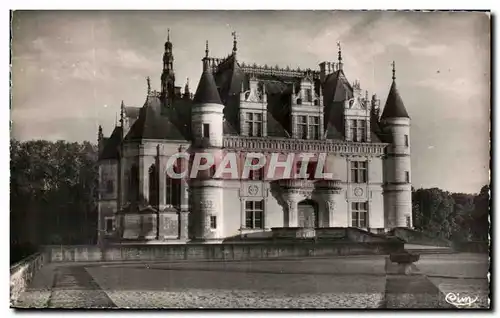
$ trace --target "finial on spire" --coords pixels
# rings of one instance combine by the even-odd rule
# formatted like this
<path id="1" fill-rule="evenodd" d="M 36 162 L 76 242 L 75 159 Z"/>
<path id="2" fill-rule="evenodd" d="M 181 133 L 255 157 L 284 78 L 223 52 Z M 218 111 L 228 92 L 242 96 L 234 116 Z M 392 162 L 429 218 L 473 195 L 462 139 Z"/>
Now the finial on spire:
<path id="1" fill-rule="evenodd" d="M 392 79 L 394 82 L 396 78 L 395 73 L 396 72 L 395 67 L 395 61 L 393 61 L 391 65 L 392 65 Z"/>
<path id="2" fill-rule="evenodd" d="M 237 50 L 237 36 L 235 31 L 232 32 L 233 40 L 233 54 L 235 54 Z"/>
<path id="3" fill-rule="evenodd" d="M 167 42 L 170 42 L 170 30 L 168 27 L 167 32 Z"/>
<path id="4" fill-rule="evenodd" d="M 150 78 L 149 76 L 146 78 L 147 82 L 147 92 L 149 96 L 151 92 L 151 85 Z"/>
<path id="5" fill-rule="evenodd" d="M 206 44 L 205 57 L 208 58 L 209 54 L 208 40 L 206 40 Z"/>
<path id="6" fill-rule="evenodd" d="M 125 107 L 123 99 L 121 103 L 120 118 L 120 126 L 123 127 L 124 121 L 124 115 Z"/>
<path id="7" fill-rule="evenodd" d="M 337 41 L 338 53 L 338 60 L 340 64 L 342 60 L 341 45 L 340 41 Z"/>

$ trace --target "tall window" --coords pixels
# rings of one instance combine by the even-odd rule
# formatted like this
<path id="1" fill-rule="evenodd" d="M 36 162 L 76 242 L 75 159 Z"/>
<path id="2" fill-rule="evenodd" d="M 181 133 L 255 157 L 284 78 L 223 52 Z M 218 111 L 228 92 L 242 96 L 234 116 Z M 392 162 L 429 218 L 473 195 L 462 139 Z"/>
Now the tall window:
<path id="1" fill-rule="evenodd" d="M 210 216 L 210 228 L 212 229 L 216 229 L 217 227 L 217 220 L 216 216 Z"/>
<path id="2" fill-rule="evenodd" d="M 130 180 L 129 187 L 129 198 L 131 202 L 136 202 L 139 198 L 139 170 L 137 166 L 133 165 L 130 170 L 130 175 L 129 182 Z"/>
<path id="3" fill-rule="evenodd" d="M 300 138 L 303 139 L 307 139 L 308 135 L 307 120 L 307 116 L 298 116 L 298 133 Z"/>
<path id="4" fill-rule="evenodd" d="M 367 228 L 368 226 L 368 222 L 367 215 L 368 217 L 367 208 L 367 202 L 353 202 L 352 205 L 352 226 L 354 227 Z"/>
<path id="5" fill-rule="evenodd" d="M 204 124 L 203 125 L 203 138 L 209 138 L 210 131 L 209 126 L 210 125 L 206 123 Z"/>
<path id="6" fill-rule="evenodd" d="M 351 120 L 351 132 L 352 140 L 355 142 L 365 142 L 366 140 L 366 120 Z"/>
<path id="7" fill-rule="evenodd" d="M 367 181 L 367 161 L 351 161 L 351 182 L 358 183 L 366 183 Z"/>
<path id="8" fill-rule="evenodd" d="M 107 180 L 106 183 L 106 192 L 109 193 L 113 193 L 114 189 L 114 184 L 112 180 Z"/>
<path id="9" fill-rule="evenodd" d="M 409 136 L 408 135 L 404 135 L 405 145 L 407 148 L 409 145 Z"/>
<path id="10" fill-rule="evenodd" d="M 263 167 L 256 170 L 249 170 L 249 174 L 248 176 L 249 180 L 263 180 Z M 257 158 L 253 158 L 251 164 L 254 165 L 258 164 L 259 163 L 259 159 Z"/>
<path id="11" fill-rule="evenodd" d="M 247 113 L 246 116 L 246 124 L 248 128 L 248 136 L 253 137 L 261 137 L 262 135 L 262 126 L 263 128 L 262 121 L 262 113 Z"/>
<path id="12" fill-rule="evenodd" d="M 112 232 L 114 229 L 114 218 L 112 217 L 106 217 L 105 220 L 105 232 L 108 234 L 112 233 Z"/>
<path id="13" fill-rule="evenodd" d="M 310 116 L 309 119 L 309 138 L 312 139 L 316 140 L 319 139 L 319 117 L 315 116 Z"/>
<path id="14" fill-rule="evenodd" d="M 298 116 L 297 123 L 297 129 L 298 137 L 302 139 L 319 139 L 320 134 L 319 129 L 319 116 Z"/>
<path id="15" fill-rule="evenodd" d="M 158 191 L 159 187 L 158 171 L 156 165 L 153 164 L 150 168 L 149 171 L 149 203 L 154 207 L 158 206 L 159 200 L 159 195 Z"/>
<path id="16" fill-rule="evenodd" d="M 410 183 L 410 175 L 409 171 L 405 171 L 405 179 L 406 183 Z"/>
<path id="17" fill-rule="evenodd" d="M 263 227 L 263 200 L 259 200 L 261 201 L 246 201 L 245 206 L 245 212 L 246 218 L 245 227 L 249 229 L 262 229 Z"/>
<path id="18" fill-rule="evenodd" d="M 180 201 L 180 180 L 178 179 L 174 179 L 170 178 L 167 174 L 166 179 L 165 189 L 166 193 L 166 204 L 175 207 L 179 205 Z"/>

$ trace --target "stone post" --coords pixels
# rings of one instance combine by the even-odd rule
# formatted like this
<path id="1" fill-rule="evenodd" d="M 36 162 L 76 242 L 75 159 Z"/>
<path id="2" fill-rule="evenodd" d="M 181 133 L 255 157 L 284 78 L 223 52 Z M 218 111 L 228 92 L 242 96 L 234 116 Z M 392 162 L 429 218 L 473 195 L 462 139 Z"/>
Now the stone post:
<path id="1" fill-rule="evenodd" d="M 148 179 L 149 167 L 145 167 L 145 162 L 144 145 L 140 145 L 139 148 L 139 196 L 138 201 L 140 205 L 145 200 L 147 201 L 149 198 L 149 188 Z"/>
<path id="2" fill-rule="evenodd" d="M 157 147 L 158 165 L 158 176 L 159 184 L 158 189 L 159 207 L 159 211 L 163 211 L 165 209 L 166 205 L 166 165 L 167 159 L 163 154 L 163 149 L 162 145 L 158 145 Z"/>
<path id="3" fill-rule="evenodd" d="M 287 203 L 288 221 L 287 227 L 298 227 L 298 200 L 294 198 L 287 198 L 289 199 L 285 202 Z"/>
<path id="4" fill-rule="evenodd" d="M 187 240 L 189 237 L 188 229 L 189 215 L 189 211 L 180 211 L 179 214 L 179 227 L 180 225 L 179 238 L 181 240 Z"/>
<path id="5" fill-rule="evenodd" d="M 180 209 L 179 222 L 180 232 L 179 230 L 181 240 L 187 240 L 189 235 L 188 231 L 189 221 L 189 185 L 187 180 L 188 176 L 187 177 L 180 179 Z M 179 163 L 180 161 L 180 173 L 184 173 L 188 168 L 189 161 L 184 158 L 180 158 Z M 186 149 L 182 144 L 178 149 L 179 153 L 184 153 Z"/>

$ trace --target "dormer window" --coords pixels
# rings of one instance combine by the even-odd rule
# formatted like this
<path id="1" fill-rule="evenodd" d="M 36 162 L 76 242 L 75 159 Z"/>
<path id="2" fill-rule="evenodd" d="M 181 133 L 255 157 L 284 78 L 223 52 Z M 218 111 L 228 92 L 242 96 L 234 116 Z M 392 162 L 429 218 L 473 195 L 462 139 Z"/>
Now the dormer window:
<path id="1" fill-rule="evenodd" d="M 366 133 L 366 120 L 362 120 L 359 119 L 355 120 L 351 120 L 351 135 L 352 141 L 357 142 L 366 142 L 367 138 Z"/>
<path id="2" fill-rule="evenodd" d="M 308 135 L 307 120 L 307 116 L 298 116 L 298 130 L 299 138 L 303 139 L 307 139 Z"/>
<path id="3" fill-rule="evenodd" d="M 319 117 L 314 116 L 310 116 L 309 119 L 309 138 L 311 139 L 318 140 L 319 138 Z"/>
<path id="4" fill-rule="evenodd" d="M 297 130 L 298 138 L 303 139 L 312 139 L 316 140 L 320 139 L 320 133 L 319 116 L 298 116 L 297 125 Z"/>
<path id="5" fill-rule="evenodd" d="M 247 113 L 246 116 L 246 125 L 248 130 L 247 131 L 248 136 L 253 137 L 262 137 L 263 121 L 262 113 Z"/>

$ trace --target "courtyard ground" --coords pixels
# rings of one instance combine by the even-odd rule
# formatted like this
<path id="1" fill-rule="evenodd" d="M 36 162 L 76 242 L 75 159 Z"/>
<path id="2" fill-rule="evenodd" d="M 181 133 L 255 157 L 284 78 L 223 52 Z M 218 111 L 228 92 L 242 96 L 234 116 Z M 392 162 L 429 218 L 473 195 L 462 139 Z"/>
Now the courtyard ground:
<path id="1" fill-rule="evenodd" d="M 425 307 L 434 306 L 421 299 L 440 299 L 439 303 L 443 305 L 444 294 L 452 293 L 479 298 L 470 307 L 487 308 L 489 290 L 488 277 L 488 254 L 462 254 L 423 254 L 416 266 L 425 275 L 421 280 L 401 281 L 391 280 L 385 273 L 385 256 L 357 256 L 322 258 L 282 259 L 247 261 L 148 262 L 104 263 L 55 263 L 47 265 L 35 277 L 28 290 L 21 295 L 17 307 L 74 308 L 90 307 L 149 308 L 381 308 L 394 307 L 394 295 L 401 293 L 415 293 L 426 294 L 425 298 L 409 296 L 409 303 L 405 303 L 406 307 Z M 392 301 L 387 301 L 390 293 Z"/>

